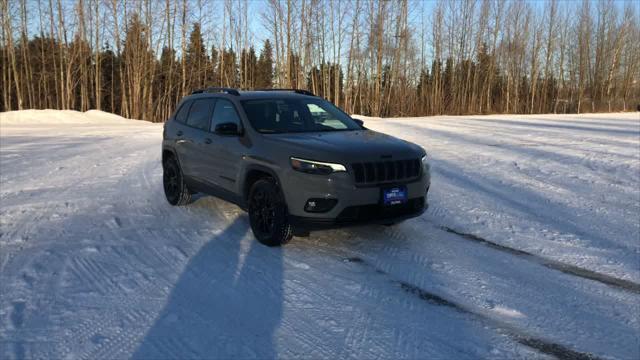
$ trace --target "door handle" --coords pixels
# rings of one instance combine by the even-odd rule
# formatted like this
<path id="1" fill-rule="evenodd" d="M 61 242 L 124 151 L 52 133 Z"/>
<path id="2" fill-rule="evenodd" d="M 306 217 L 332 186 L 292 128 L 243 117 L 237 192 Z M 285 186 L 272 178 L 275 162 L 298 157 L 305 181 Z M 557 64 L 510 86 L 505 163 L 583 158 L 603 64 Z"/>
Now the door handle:
<path id="1" fill-rule="evenodd" d="M 209 138 L 206 138 L 205 141 L 206 144 L 211 144 L 212 142 L 213 141 Z"/>
<path id="2" fill-rule="evenodd" d="M 178 136 L 182 136 L 183 134 L 184 133 L 180 130 L 179 130 L 176 135 Z"/>

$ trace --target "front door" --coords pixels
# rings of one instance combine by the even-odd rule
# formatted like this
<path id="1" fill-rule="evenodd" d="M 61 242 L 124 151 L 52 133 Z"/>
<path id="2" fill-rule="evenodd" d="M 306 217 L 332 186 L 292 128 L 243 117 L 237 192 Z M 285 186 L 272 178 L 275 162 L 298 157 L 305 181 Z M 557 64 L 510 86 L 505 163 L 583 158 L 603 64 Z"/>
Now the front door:
<path id="1" fill-rule="evenodd" d="M 233 123 L 237 124 L 238 129 L 242 129 L 242 125 L 237 110 L 231 101 L 224 99 L 217 99 L 213 114 L 211 126 L 212 140 L 207 149 L 207 158 L 212 160 L 205 165 L 211 167 L 210 173 L 216 173 L 217 177 L 217 184 L 224 189 L 235 193 L 239 182 L 238 175 L 243 154 L 246 147 L 243 137 L 236 135 L 222 135 L 215 132 L 216 125 L 226 123 Z"/>

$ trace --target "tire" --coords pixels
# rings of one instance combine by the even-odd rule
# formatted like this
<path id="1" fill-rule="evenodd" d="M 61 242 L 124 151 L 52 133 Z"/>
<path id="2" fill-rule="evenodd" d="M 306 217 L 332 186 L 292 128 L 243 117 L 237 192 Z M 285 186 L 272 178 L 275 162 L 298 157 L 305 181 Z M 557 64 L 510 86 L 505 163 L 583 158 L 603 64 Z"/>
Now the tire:
<path id="1" fill-rule="evenodd" d="M 261 243 L 267 246 L 271 247 L 284 245 L 291 240 L 293 232 L 292 226 L 288 223 L 288 215 L 286 203 L 279 187 L 272 178 L 264 178 L 255 182 L 251 187 L 248 200 L 248 210 L 251 227 L 255 237 Z"/>
<path id="2" fill-rule="evenodd" d="M 178 206 L 188 205 L 191 201 L 191 193 L 185 184 L 182 172 L 178 163 L 174 157 L 169 157 L 163 164 L 163 182 L 164 192 L 167 200 L 171 205 Z"/>

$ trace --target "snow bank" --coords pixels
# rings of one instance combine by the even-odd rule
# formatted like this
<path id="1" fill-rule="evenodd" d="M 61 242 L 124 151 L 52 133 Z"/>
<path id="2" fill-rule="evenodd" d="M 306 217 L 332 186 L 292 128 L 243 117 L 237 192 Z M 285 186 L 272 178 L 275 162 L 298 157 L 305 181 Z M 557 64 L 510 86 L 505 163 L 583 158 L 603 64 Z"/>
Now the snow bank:
<path id="1" fill-rule="evenodd" d="M 60 124 L 120 124 L 125 125 L 134 122 L 140 122 L 140 120 L 133 120 L 124 118 L 115 114 L 97 110 L 90 110 L 85 113 L 73 110 L 55 110 L 47 109 L 45 110 L 31 110 L 13 111 L 0 113 L 0 125 L 21 125 L 30 124 L 35 125 L 39 124 L 43 125 Z"/>

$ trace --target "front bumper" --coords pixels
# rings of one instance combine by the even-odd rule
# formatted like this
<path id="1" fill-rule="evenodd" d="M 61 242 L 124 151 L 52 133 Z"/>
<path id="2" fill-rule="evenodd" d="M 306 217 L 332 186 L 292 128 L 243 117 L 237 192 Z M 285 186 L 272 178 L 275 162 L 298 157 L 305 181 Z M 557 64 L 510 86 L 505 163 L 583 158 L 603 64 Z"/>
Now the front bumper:
<path id="1" fill-rule="evenodd" d="M 291 224 L 306 228 L 322 228 L 371 223 L 390 223 L 417 216 L 423 213 L 428 208 L 427 193 L 430 183 L 429 169 L 427 167 L 420 177 L 409 182 L 400 182 L 371 186 L 356 186 L 350 173 L 344 172 L 336 173 L 326 176 L 301 173 L 293 170 L 286 171 L 280 179 L 290 218 Z M 386 207 L 381 205 L 381 188 L 405 185 L 407 189 L 408 204 Z M 337 204 L 330 211 L 322 213 L 312 213 L 305 211 L 305 203 L 312 198 L 330 198 L 337 199 Z"/>
<path id="2" fill-rule="evenodd" d="M 311 230 L 329 229 L 340 227 L 370 224 L 389 224 L 396 223 L 411 218 L 419 216 L 427 210 L 428 206 L 426 202 L 426 197 L 422 197 L 409 200 L 406 204 L 390 206 L 385 206 L 378 204 L 355 206 L 346 207 L 336 218 L 316 218 L 295 216 L 289 215 L 289 221 L 295 229 Z"/>

